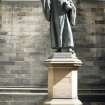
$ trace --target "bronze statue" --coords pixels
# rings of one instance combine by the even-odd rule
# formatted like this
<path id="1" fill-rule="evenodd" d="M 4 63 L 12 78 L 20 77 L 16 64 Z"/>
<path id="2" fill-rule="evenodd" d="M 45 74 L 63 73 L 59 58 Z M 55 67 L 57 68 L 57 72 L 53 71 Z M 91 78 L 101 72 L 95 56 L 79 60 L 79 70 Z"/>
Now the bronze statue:
<path id="1" fill-rule="evenodd" d="M 50 27 L 51 43 L 51 47 L 58 50 L 57 51 L 57 52 L 61 52 L 61 50 L 67 48 L 69 52 L 74 52 L 73 50 L 74 46 L 73 37 L 71 26 L 74 25 L 75 25 L 76 13 L 76 9 L 72 0 L 41 0 L 43 8 L 44 13 L 46 18 L 50 23 Z"/>

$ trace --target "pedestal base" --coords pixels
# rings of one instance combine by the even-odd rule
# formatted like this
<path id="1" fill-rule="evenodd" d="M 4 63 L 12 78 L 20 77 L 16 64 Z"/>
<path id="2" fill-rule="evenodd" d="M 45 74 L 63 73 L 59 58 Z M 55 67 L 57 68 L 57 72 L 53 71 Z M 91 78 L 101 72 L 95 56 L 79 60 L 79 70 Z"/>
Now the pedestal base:
<path id="1" fill-rule="evenodd" d="M 47 100 L 44 104 L 45 105 L 82 105 L 82 102 L 78 99 L 49 99 L 51 100 Z"/>
<path id="2" fill-rule="evenodd" d="M 47 60 L 48 66 L 48 96 L 49 98 L 58 99 L 76 99 L 78 98 L 77 93 L 77 75 L 78 69 L 81 65 L 82 62 L 75 56 L 76 57 L 72 57 L 71 53 L 54 53 L 51 58 Z"/>
<path id="3" fill-rule="evenodd" d="M 48 64 L 48 96 L 49 100 L 45 101 L 44 104 L 45 105 L 82 105 L 81 101 L 79 101 L 77 91 L 77 75 L 78 69 L 81 65 L 82 64 L 81 60 L 79 60 L 76 56 L 72 56 L 72 54 L 70 53 L 55 53 L 47 60 L 46 61 Z"/>

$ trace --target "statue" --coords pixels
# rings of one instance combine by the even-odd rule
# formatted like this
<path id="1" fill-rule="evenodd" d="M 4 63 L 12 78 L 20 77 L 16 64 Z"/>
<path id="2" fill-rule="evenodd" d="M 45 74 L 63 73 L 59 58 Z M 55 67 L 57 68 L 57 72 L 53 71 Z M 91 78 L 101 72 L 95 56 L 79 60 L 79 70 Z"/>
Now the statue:
<path id="1" fill-rule="evenodd" d="M 50 23 L 50 30 L 51 42 L 51 46 L 53 49 L 57 49 L 56 53 L 57 52 L 61 52 L 63 50 L 61 49 L 66 49 L 70 52 L 74 53 L 73 47 L 74 48 L 73 36 L 71 26 L 74 25 L 75 25 L 76 13 L 76 9 L 74 4 L 72 0 L 41 0 L 43 8 L 44 13 L 46 18 Z"/>

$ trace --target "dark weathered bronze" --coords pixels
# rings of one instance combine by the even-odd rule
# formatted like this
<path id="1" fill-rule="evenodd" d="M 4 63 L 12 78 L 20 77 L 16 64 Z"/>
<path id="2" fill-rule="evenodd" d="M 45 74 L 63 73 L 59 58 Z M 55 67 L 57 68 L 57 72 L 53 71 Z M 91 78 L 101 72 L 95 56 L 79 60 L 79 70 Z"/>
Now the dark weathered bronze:
<path id="1" fill-rule="evenodd" d="M 41 0 L 44 12 L 46 18 L 50 23 L 50 27 L 51 43 L 51 47 L 58 50 L 57 51 L 57 52 L 61 52 L 62 47 L 64 50 L 64 48 L 71 49 L 67 51 L 71 52 L 72 51 L 71 48 L 74 48 L 73 36 L 71 26 L 74 25 L 75 25 L 76 13 L 76 9 L 73 2 L 71 1 L 73 0 Z"/>

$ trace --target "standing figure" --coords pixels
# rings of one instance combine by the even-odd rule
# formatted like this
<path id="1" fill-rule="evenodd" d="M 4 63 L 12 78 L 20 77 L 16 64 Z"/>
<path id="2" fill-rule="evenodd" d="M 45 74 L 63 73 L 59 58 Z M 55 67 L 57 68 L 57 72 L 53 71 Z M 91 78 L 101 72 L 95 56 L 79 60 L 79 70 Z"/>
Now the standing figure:
<path id="1" fill-rule="evenodd" d="M 67 48 L 69 52 L 74 52 L 73 50 L 74 46 L 73 37 L 71 26 L 74 25 L 75 25 L 76 13 L 76 9 L 72 0 L 41 0 L 43 8 L 44 13 L 46 18 L 50 23 L 50 29 L 51 43 L 51 47 L 58 50 L 57 51 L 57 52 L 61 52 L 62 50 L 63 49 Z"/>

